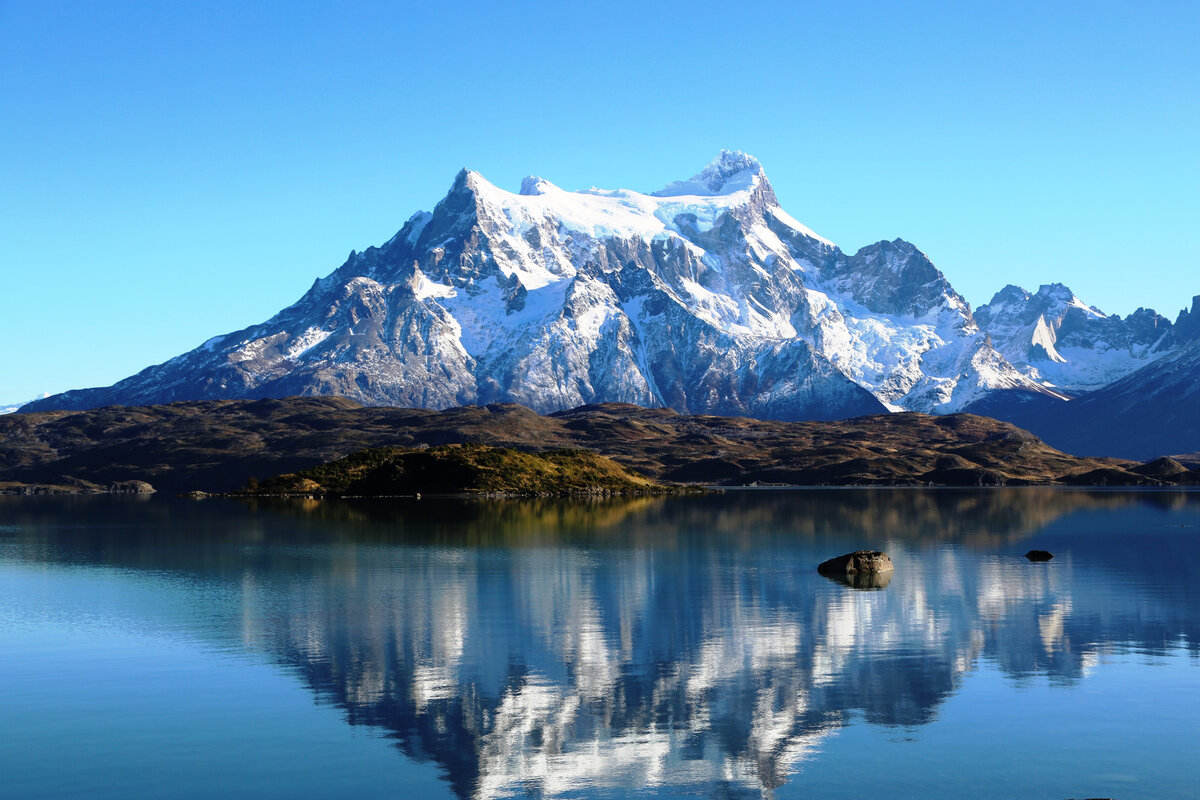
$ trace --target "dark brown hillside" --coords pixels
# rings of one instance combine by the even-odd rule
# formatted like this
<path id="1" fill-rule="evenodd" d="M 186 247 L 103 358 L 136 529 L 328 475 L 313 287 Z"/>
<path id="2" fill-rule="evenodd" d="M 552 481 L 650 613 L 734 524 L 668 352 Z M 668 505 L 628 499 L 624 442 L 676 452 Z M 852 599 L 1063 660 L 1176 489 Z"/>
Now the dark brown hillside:
<path id="1" fill-rule="evenodd" d="M 1137 464 L 1113 459 L 1078 458 L 1061 453 L 1013 425 L 974 415 L 931 416 L 913 413 L 881 415 L 831 422 L 783 422 L 715 416 L 684 416 L 669 410 L 614 404 L 585 406 L 545 417 L 519 405 L 474 406 L 435 411 L 362 406 L 343 398 L 292 398 L 280 400 L 187 402 L 156 406 L 111 407 L 81 412 L 58 411 L 0 416 L 0 482 L 46 483 L 69 477 L 101 484 L 134 479 L 148 481 L 160 490 L 237 490 L 252 476 L 263 478 L 303 470 L 368 448 L 429 446 L 472 442 L 529 451 L 587 448 L 641 473 L 661 480 L 725 484 L 768 483 L 815 485 L 972 485 L 1074 483 L 1079 475 L 1097 470 L 1127 470 Z M 1194 470 L 1173 476 L 1136 474 L 1142 483 L 1187 483 L 1197 478 Z"/>

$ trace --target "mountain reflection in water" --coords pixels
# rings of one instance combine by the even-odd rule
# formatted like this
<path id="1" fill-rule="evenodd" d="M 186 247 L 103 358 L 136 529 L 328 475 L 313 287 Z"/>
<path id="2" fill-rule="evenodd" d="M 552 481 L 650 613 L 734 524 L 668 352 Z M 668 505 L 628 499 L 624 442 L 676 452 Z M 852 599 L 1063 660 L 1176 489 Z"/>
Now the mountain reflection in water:
<path id="1" fill-rule="evenodd" d="M 1039 674 L 1069 685 L 1110 652 L 1134 649 L 1152 655 L 1181 647 L 1200 655 L 1200 572 L 1192 555 L 1195 539 L 1161 523 L 1167 510 L 1193 526 L 1200 517 L 1200 496 L 1186 493 L 1081 492 L 1025 489 L 982 491 L 754 491 L 706 497 L 594 502 L 259 503 L 248 510 L 232 502 L 126 504 L 124 536 L 63 523 L 73 513 L 95 520 L 96 503 L 68 510 L 30 503 L 6 509 L 23 560 L 75 561 L 186 573 L 189 579 L 236 588 L 238 629 L 226 632 L 295 672 L 323 700 L 343 709 L 348 723 L 386 730 L 409 757 L 440 763 L 455 794 L 465 798 L 570 794 L 584 787 L 662 787 L 728 796 L 757 796 L 783 785 L 831 733 L 859 718 L 875 725 L 917 727 L 936 719 L 941 704 L 984 659 L 1014 678 Z M 822 578 L 814 566 L 827 557 L 862 547 L 887 550 L 897 568 L 885 587 L 862 591 Z M 1031 543 L 1057 553 L 1050 564 L 1031 564 L 1021 556 Z M 164 539 L 166 519 L 178 533 Z"/>

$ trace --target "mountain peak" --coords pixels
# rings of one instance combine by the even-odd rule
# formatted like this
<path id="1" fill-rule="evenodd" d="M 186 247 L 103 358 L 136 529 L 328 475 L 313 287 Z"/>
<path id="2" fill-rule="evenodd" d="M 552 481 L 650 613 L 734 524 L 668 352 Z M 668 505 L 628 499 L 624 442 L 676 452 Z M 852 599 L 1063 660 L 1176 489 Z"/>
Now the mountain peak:
<path id="1" fill-rule="evenodd" d="M 545 194 L 547 189 L 553 187 L 549 182 L 537 176 L 531 175 L 523 178 L 519 194 L 523 196 L 535 196 Z"/>
<path id="2" fill-rule="evenodd" d="M 1031 296 L 1029 292 L 1022 287 L 1012 284 L 1008 284 L 999 291 L 995 293 L 988 305 L 1008 303 L 1023 303 L 1029 300 Z"/>
<path id="3" fill-rule="evenodd" d="M 759 161 L 754 157 L 741 151 L 723 150 L 699 172 L 686 181 L 677 181 L 652 194 L 662 197 L 686 195 L 724 195 L 756 187 L 767 179 Z"/>
<path id="4" fill-rule="evenodd" d="M 1053 283 L 1040 285 L 1037 294 L 1049 297 L 1064 297 L 1069 300 L 1075 298 L 1073 291 L 1063 283 L 1057 282 Z"/>
<path id="5" fill-rule="evenodd" d="M 707 164 L 705 168 L 692 179 L 703 181 L 712 192 L 719 192 L 730 179 L 745 172 L 762 175 L 763 171 L 760 162 L 754 157 L 741 151 L 732 151 L 723 149 L 718 155 Z"/>

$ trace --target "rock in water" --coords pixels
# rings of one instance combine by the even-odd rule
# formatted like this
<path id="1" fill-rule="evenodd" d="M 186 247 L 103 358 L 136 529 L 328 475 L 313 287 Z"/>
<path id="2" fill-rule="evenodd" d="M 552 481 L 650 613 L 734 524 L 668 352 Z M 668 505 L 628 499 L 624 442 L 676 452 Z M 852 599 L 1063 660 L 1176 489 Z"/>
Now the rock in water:
<path id="1" fill-rule="evenodd" d="M 1027 559 L 1034 562 L 1045 562 L 1050 560 L 1054 557 L 1052 553 L 1044 550 L 1031 550 L 1026 555 Z"/>
<path id="2" fill-rule="evenodd" d="M 823 575 L 833 576 L 866 575 L 874 575 L 893 572 L 894 566 L 889 556 L 881 551 L 867 550 L 862 550 L 830 559 L 818 565 L 818 572 Z"/>

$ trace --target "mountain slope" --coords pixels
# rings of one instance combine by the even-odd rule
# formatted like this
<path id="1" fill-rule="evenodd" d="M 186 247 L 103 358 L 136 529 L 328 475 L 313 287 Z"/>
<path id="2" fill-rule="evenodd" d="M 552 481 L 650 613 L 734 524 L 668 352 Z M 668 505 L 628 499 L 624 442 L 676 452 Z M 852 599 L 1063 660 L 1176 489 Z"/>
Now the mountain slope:
<path id="1" fill-rule="evenodd" d="M 1056 448 L 1083 456 L 1100 455 L 1142 460 L 1170 454 L 1185 454 L 1200 450 L 1200 340 L 1178 348 L 1107 386 L 1066 403 L 1029 402 L 1022 407 L 993 408 L 986 401 L 972 405 L 971 412 L 1001 417 L 1034 433 Z"/>
<path id="2" fill-rule="evenodd" d="M 725 151 L 697 175 L 651 194 L 620 190 L 564 191 L 539 178 L 526 178 L 518 195 L 504 191 L 465 169 L 431 213 L 417 213 L 385 245 L 355 254 L 293 304 L 263 324 L 212 339 L 195 349 L 106 388 L 71 391 L 26 406 L 24 410 L 79 409 L 108 405 L 200 399 L 341 395 L 369 404 L 440 408 L 510 400 L 546 412 L 593 402 L 626 402 L 693 412 L 789 419 L 830 419 L 877 412 L 885 407 L 950 413 L 998 389 L 1045 391 L 998 354 L 973 319 L 969 306 L 921 252 L 903 241 L 879 242 L 849 256 L 783 212 L 757 160 Z"/>

